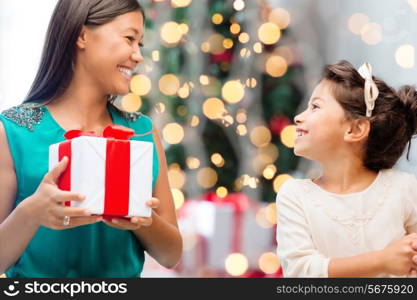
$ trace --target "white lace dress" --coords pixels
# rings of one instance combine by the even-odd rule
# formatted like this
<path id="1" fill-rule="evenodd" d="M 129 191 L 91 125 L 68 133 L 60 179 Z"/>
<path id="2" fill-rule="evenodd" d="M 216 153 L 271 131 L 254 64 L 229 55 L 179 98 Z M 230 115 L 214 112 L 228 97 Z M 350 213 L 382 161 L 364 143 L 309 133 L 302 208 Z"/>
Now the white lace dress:
<path id="1" fill-rule="evenodd" d="M 381 171 L 371 185 L 363 191 L 349 194 L 336 194 L 325 191 L 309 179 L 290 179 L 281 188 L 277 196 L 278 223 L 277 228 L 277 252 L 286 277 L 328 277 L 328 265 L 331 258 L 352 256 L 375 250 L 381 250 L 394 241 L 411 232 L 417 232 L 417 180 L 414 175 L 390 169 Z"/>

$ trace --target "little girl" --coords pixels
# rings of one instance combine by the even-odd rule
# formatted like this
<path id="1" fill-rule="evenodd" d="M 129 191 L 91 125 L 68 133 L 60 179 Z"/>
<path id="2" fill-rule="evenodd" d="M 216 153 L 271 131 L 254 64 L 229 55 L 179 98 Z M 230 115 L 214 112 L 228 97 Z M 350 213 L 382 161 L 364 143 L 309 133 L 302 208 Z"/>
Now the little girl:
<path id="1" fill-rule="evenodd" d="M 371 66 L 365 62 L 357 71 L 348 61 L 342 61 L 337 64 L 326 66 L 322 79 L 313 92 L 307 109 L 295 117 L 297 136 L 294 149 L 295 154 L 318 162 L 322 168 L 322 176 L 315 179 L 289 179 L 281 188 L 277 196 L 278 222 L 277 230 L 278 254 L 286 277 L 350 277 L 401 276 L 417 275 L 417 179 L 412 175 L 392 169 L 417 129 L 417 93 L 414 87 L 404 86 L 397 92 L 380 79 L 372 76 Z"/>

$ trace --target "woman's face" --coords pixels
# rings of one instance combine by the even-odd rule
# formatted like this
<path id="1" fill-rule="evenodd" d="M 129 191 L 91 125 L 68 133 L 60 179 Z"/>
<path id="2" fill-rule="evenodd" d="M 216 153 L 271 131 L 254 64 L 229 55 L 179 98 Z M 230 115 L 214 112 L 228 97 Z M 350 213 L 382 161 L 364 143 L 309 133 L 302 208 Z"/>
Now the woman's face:
<path id="1" fill-rule="evenodd" d="M 142 14 L 138 11 L 134 11 L 119 16 L 110 22 L 96 27 L 86 28 L 84 48 L 79 50 L 78 57 L 79 63 L 88 76 L 90 74 L 93 81 L 106 95 L 111 94 L 127 94 L 129 91 L 129 83 L 134 69 L 143 59 L 141 52 L 142 42 L 144 31 L 144 22 Z"/>
<path id="2" fill-rule="evenodd" d="M 345 147 L 344 136 L 349 124 L 345 116 L 345 113 L 342 107 L 332 95 L 330 88 L 329 82 L 325 81 L 321 81 L 315 88 L 309 101 L 307 109 L 295 117 L 295 121 L 297 126 L 297 136 L 295 141 L 294 154 L 319 162 L 322 162 L 333 157 L 337 153 Z"/>

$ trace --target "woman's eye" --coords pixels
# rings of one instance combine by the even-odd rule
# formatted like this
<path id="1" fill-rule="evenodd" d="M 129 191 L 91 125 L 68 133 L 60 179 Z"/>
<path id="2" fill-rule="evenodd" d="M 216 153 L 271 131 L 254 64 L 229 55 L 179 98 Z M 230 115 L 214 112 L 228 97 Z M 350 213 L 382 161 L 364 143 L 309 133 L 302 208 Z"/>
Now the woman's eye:
<path id="1" fill-rule="evenodd" d="M 132 42 L 133 40 L 134 42 L 135 38 L 130 36 L 126 36 L 127 39 Z"/>
<path id="2" fill-rule="evenodd" d="M 142 43 L 140 43 L 138 44 L 140 48 L 143 48 L 144 46 L 144 44 Z"/>

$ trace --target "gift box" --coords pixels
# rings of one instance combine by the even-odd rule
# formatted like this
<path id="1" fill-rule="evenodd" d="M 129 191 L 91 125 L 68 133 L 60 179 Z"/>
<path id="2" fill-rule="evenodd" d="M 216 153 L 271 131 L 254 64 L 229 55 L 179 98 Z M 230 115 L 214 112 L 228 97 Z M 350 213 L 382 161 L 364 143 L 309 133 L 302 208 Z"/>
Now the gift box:
<path id="1" fill-rule="evenodd" d="M 79 193 L 86 196 L 85 200 L 81 202 L 73 201 L 64 203 L 68 206 L 87 208 L 92 214 L 101 215 L 107 218 L 112 217 L 122 217 L 129 218 L 134 216 L 149 217 L 152 209 L 146 205 L 146 201 L 150 200 L 152 196 L 153 143 L 133 140 L 129 140 L 134 134 L 134 130 L 116 125 L 111 125 L 105 128 L 102 137 L 95 136 L 94 132 L 84 132 L 77 130 L 68 131 L 65 135 L 66 141 L 51 145 L 49 149 L 49 169 L 51 169 L 66 155 L 69 159 L 68 166 L 59 179 L 58 187 L 63 190 Z"/>
<path id="2" fill-rule="evenodd" d="M 266 205 L 250 200 L 245 194 L 239 193 L 230 194 L 224 198 L 217 197 L 214 193 L 208 193 L 201 199 L 188 200 L 180 211 L 179 224 L 184 241 L 186 243 L 182 260 L 177 270 L 183 274 L 190 274 L 196 271 L 203 273 L 225 275 L 225 262 L 228 256 L 233 253 L 242 253 L 248 261 L 248 270 L 255 270 L 259 268 L 258 263 L 260 256 L 266 252 L 275 251 L 274 242 L 274 227 L 266 228 L 260 226 L 256 220 L 256 214 L 258 210 Z"/>

